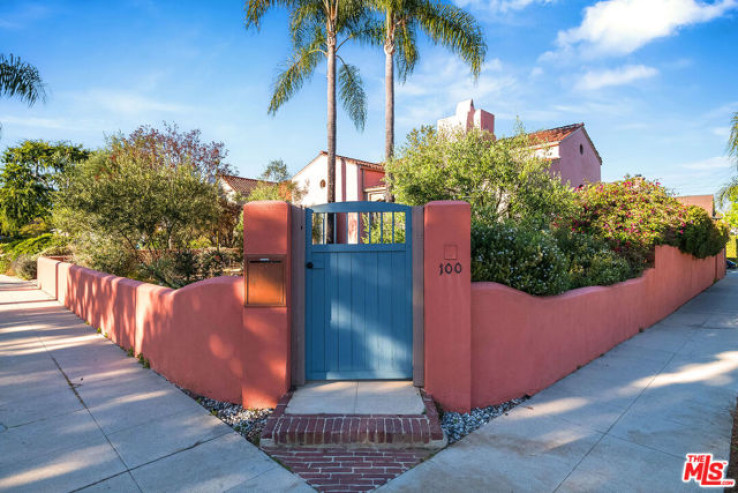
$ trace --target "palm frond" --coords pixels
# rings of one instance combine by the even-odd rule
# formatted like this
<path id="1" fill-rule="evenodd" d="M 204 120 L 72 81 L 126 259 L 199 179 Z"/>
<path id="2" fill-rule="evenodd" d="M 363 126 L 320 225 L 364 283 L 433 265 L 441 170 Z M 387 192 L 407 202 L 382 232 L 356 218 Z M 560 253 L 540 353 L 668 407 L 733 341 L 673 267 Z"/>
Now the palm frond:
<path id="1" fill-rule="evenodd" d="M 738 167 L 738 111 L 733 115 L 732 122 L 731 131 L 728 143 L 728 155 L 732 157 L 736 160 L 736 167 Z"/>
<path id="2" fill-rule="evenodd" d="M 408 74 L 412 72 L 419 58 L 419 54 L 417 50 L 416 37 L 416 32 L 411 22 L 410 25 L 406 25 L 396 31 L 395 45 L 396 53 L 396 63 L 398 70 L 398 80 L 403 83 L 406 81 Z"/>
<path id="3" fill-rule="evenodd" d="M 30 106 L 39 101 L 45 101 L 46 96 L 45 85 L 36 67 L 23 61 L 18 57 L 11 54 L 7 57 L 3 54 L 0 54 L 0 96 L 13 97 L 18 97 Z"/>
<path id="4" fill-rule="evenodd" d="M 320 51 L 312 49 L 312 44 L 311 46 L 299 48 L 294 57 L 287 65 L 284 71 L 278 75 L 274 85 L 273 94 L 269 106 L 268 113 L 274 115 L 281 106 L 285 103 L 299 90 L 312 74 L 322 55 Z"/>
<path id="5" fill-rule="evenodd" d="M 437 4 L 429 0 L 425 0 L 419 7 L 416 15 L 422 28 L 428 35 L 434 43 L 443 45 L 459 56 L 470 65 L 473 75 L 478 76 L 485 58 L 487 48 L 482 29 L 472 15 L 453 5 L 447 4 Z"/>
<path id="6" fill-rule="evenodd" d="M 718 191 L 717 196 L 717 203 L 720 205 L 724 205 L 729 202 L 731 202 L 738 199 L 738 176 L 734 177 Z"/>
<path id="7" fill-rule="evenodd" d="M 346 111 L 353 122 L 357 129 L 363 131 L 365 124 L 367 112 L 367 106 L 366 95 L 363 86 L 363 82 L 357 67 L 349 64 L 342 63 L 338 73 L 339 91 L 339 97 Z"/>
<path id="8" fill-rule="evenodd" d="M 290 12 L 290 30 L 294 46 L 302 46 L 311 41 L 311 37 L 316 30 L 324 28 L 324 18 L 322 8 L 324 4 L 320 1 L 310 1 L 306 2 L 301 2 Z"/>
<path id="9" fill-rule="evenodd" d="M 249 0 L 244 4 L 245 18 L 245 25 L 247 29 L 254 27 L 258 30 L 260 28 L 262 19 L 269 9 L 273 7 L 291 7 L 298 2 L 295 0 Z"/>

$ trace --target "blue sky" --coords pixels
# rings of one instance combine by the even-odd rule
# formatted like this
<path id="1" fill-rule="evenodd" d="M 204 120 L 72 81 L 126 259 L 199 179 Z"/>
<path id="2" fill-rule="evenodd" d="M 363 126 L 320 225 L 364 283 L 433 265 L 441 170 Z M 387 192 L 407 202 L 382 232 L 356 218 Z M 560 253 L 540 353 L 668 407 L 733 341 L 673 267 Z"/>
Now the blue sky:
<path id="1" fill-rule="evenodd" d="M 517 116 L 530 131 L 583 121 L 603 159 L 603 180 L 615 180 L 627 173 L 657 178 L 680 194 L 712 193 L 732 175 L 725 151 L 731 114 L 738 111 L 738 0 L 454 0 L 479 18 L 487 37 L 488 59 L 476 83 L 465 66 L 443 49 L 422 42 L 420 63 L 405 85 L 397 87 L 397 143 L 401 145 L 408 130 L 452 114 L 458 101 L 473 97 L 476 107 L 495 113 L 497 134 L 511 134 Z M 14 100 L 0 99 L 0 121 L 4 126 L 0 148 L 27 139 L 66 140 L 92 147 L 102 146 L 106 135 L 130 131 L 141 124 L 178 123 L 183 129 L 200 128 L 205 138 L 225 142 L 232 165 L 244 176 L 257 176 L 269 160 L 282 158 L 294 173 L 325 147 L 325 69 L 322 65 L 308 84 L 272 118 L 266 112 L 274 75 L 290 53 L 285 12 L 272 11 L 260 32 L 246 32 L 243 23 L 243 2 L 228 0 L 214 2 L 125 0 L 117 2 L 4 0 L 0 6 L 0 52 L 17 54 L 38 67 L 48 86 L 48 102 L 29 108 Z M 338 153 L 377 162 L 383 157 L 383 52 L 379 49 L 348 47 L 344 57 L 360 67 L 370 101 L 366 130 L 360 134 L 339 111 Z"/>

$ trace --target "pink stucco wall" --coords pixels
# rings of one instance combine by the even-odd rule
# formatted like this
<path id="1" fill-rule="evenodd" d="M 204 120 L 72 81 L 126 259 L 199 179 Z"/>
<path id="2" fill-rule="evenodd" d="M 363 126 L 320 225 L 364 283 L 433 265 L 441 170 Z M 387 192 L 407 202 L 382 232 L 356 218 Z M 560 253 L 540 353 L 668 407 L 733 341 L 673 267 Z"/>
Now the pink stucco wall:
<path id="1" fill-rule="evenodd" d="M 425 214 L 425 348 L 426 388 L 446 409 L 465 411 L 471 408 L 501 403 L 516 397 L 535 394 L 620 343 L 665 317 L 725 274 L 724 254 L 700 260 L 671 247 L 657 247 L 654 267 L 646 271 L 641 277 L 611 286 L 582 288 L 551 297 L 536 297 L 496 283 L 471 283 L 468 278 L 439 276 L 439 264 L 446 261 L 444 250 L 451 245 L 459 246 L 458 255 L 465 268 L 470 257 L 469 246 L 457 238 L 468 238 L 468 212 L 463 203 L 428 203 Z"/>
<path id="2" fill-rule="evenodd" d="M 248 357 L 243 359 L 242 400 L 248 407 L 274 407 L 278 398 L 289 390 L 291 383 L 291 289 L 292 270 L 291 261 L 291 206 L 285 202 L 252 202 L 244 205 L 244 254 L 273 255 L 283 255 L 286 266 L 286 307 L 244 307 L 244 319 L 243 348 L 250 353 Z"/>
<path id="3" fill-rule="evenodd" d="M 206 280 L 175 290 L 106 274 L 82 267 L 41 257 L 38 263 L 38 277 L 42 289 L 56 298 L 95 329 L 101 328 L 111 340 L 125 349 L 133 348 L 136 355 L 143 355 L 155 370 L 171 381 L 194 392 L 219 400 L 237 402 L 254 407 L 274 407 L 281 395 L 289 389 L 290 314 L 286 307 L 264 308 L 244 308 L 244 282 L 242 277 L 220 277 Z M 252 203 L 247 209 L 246 230 L 250 235 L 246 244 L 246 253 L 280 253 L 290 259 L 291 241 L 289 204 L 281 202 Z"/>
<path id="4" fill-rule="evenodd" d="M 472 379 L 469 361 L 472 341 L 471 337 L 470 206 L 464 202 L 431 202 L 424 207 L 424 291 L 425 349 L 425 385 L 435 398 L 449 409 L 465 410 L 470 407 L 472 390 L 471 385 Z M 445 268 L 447 264 L 451 266 L 451 274 L 446 273 Z M 461 268 L 455 269 L 458 262 Z"/>
<path id="5" fill-rule="evenodd" d="M 56 267 L 59 262 L 60 261 L 45 257 L 40 257 L 38 260 L 38 265 L 37 280 L 39 288 L 54 298 L 57 298 Z"/>
<path id="6" fill-rule="evenodd" d="M 601 164 L 592 145 L 585 135 L 585 130 L 581 127 L 559 143 L 559 148 L 558 150 L 559 160 L 552 163 L 551 170 L 560 174 L 563 183 L 569 183 L 572 187 L 576 187 L 590 183 L 595 183 L 601 181 Z"/>

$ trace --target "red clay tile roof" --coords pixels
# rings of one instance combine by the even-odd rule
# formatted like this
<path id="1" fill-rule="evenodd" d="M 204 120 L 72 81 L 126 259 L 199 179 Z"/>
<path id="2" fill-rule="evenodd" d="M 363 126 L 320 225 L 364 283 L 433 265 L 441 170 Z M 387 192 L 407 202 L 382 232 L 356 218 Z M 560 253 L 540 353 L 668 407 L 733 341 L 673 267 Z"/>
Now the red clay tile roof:
<path id="1" fill-rule="evenodd" d="M 584 123 L 579 123 L 550 129 L 541 130 L 536 132 L 529 133 L 528 137 L 533 144 L 540 144 L 560 142 L 578 129 L 584 127 Z"/>
<path id="2" fill-rule="evenodd" d="M 562 141 L 574 132 L 581 128 L 585 136 L 591 145 L 601 165 L 602 163 L 602 159 L 597 149 L 586 131 L 583 122 L 574 124 L 548 129 L 530 133 L 528 135 L 530 141 L 534 146 L 550 144 L 554 144 Z"/>
<path id="3" fill-rule="evenodd" d="M 714 218 L 715 214 L 713 195 L 691 195 L 689 196 L 684 196 L 676 197 L 678 201 L 684 205 L 688 206 L 693 205 L 701 208 L 707 211 L 710 216 Z"/>
<path id="4" fill-rule="evenodd" d="M 236 192 L 244 196 L 248 196 L 260 183 L 274 183 L 264 180 L 260 180 L 230 175 L 222 175 L 221 178 Z"/>

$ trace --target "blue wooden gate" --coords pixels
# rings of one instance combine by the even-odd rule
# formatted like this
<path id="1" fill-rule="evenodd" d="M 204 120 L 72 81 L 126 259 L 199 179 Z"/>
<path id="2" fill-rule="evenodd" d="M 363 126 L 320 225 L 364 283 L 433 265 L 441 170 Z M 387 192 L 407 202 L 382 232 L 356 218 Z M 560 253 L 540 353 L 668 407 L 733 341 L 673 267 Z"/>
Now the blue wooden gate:
<path id="1" fill-rule="evenodd" d="M 311 380 L 404 379 L 412 378 L 412 219 L 410 206 L 378 202 L 345 202 L 316 206 L 306 211 L 306 379 Z M 331 219 L 335 227 L 327 227 Z"/>

